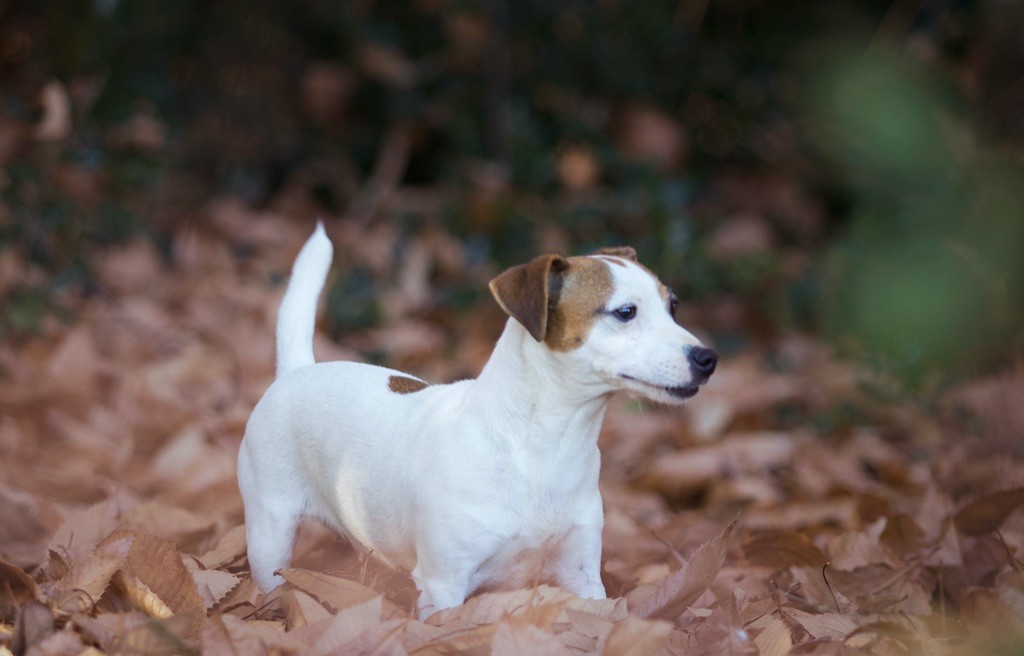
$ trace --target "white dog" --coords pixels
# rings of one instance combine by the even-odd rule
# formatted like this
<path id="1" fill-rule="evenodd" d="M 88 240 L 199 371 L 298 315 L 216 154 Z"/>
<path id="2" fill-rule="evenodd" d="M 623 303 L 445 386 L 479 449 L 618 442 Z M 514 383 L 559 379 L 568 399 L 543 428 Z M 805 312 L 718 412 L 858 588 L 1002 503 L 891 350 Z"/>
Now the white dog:
<path id="1" fill-rule="evenodd" d="M 549 580 L 582 597 L 605 598 L 600 569 L 603 510 L 598 485 L 599 465 L 598 434 L 611 393 L 624 389 L 660 403 L 677 404 L 695 394 L 716 368 L 717 355 L 674 321 L 677 299 L 652 273 L 638 263 L 632 248 L 607 249 L 584 257 L 543 256 L 505 271 L 490 282 L 490 291 L 510 318 L 479 378 L 435 386 L 396 370 L 352 362 L 313 363 L 312 342 L 317 302 L 332 259 L 332 245 L 320 225 L 299 253 L 280 309 L 277 330 L 277 377 L 250 416 L 238 458 L 238 479 L 244 503 L 250 568 L 257 584 L 266 592 L 284 581 L 274 572 L 289 565 L 297 525 L 302 517 L 318 518 L 396 566 L 410 570 L 420 592 L 418 616 L 461 604 L 469 594 L 483 587 L 522 587 L 538 580 Z"/>

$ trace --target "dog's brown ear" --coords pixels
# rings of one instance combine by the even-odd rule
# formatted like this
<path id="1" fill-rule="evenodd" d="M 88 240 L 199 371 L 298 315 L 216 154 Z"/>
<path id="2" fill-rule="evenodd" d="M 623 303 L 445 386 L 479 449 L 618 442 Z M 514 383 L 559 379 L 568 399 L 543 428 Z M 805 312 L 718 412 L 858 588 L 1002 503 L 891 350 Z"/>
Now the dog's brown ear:
<path id="1" fill-rule="evenodd" d="M 562 281 L 562 274 L 568 267 L 568 263 L 561 255 L 547 254 L 538 257 L 528 263 L 510 268 L 490 281 L 489 288 L 496 300 L 503 310 L 524 326 L 537 341 L 542 341 L 546 335 L 549 311 L 556 302 Z"/>
<path id="2" fill-rule="evenodd" d="M 595 252 L 596 255 L 604 255 L 624 258 L 636 262 L 638 261 L 636 250 L 632 247 L 626 246 L 614 247 L 602 248 Z"/>

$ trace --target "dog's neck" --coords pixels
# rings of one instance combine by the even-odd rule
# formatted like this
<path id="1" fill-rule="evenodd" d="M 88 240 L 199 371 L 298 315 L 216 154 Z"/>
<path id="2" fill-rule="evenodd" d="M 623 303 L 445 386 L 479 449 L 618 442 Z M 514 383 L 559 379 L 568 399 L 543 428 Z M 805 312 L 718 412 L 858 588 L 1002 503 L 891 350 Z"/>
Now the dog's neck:
<path id="1" fill-rule="evenodd" d="M 496 438 L 513 440 L 520 446 L 545 450 L 556 448 L 579 448 L 596 442 L 610 394 L 606 391 L 573 379 L 572 374 L 545 345 L 536 341 L 516 320 L 509 319 L 492 355 L 473 384 L 474 403 L 480 404 L 489 416 L 494 418 L 496 426 L 516 427 L 514 431 L 499 431 Z"/>

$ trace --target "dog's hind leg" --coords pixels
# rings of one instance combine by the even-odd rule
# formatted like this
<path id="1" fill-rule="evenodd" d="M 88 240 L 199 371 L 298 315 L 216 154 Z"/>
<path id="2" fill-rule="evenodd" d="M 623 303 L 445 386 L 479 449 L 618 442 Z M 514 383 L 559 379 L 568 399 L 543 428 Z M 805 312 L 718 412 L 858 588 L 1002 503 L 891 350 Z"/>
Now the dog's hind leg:
<path id="1" fill-rule="evenodd" d="M 274 572 L 287 567 L 290 563 L 297 529 L 301 515 L 293 509 L 272 502 L 266 503 L 261 500 L 253 504 L 246 504 L 245 512 L 246 532 L 248 544 L 248 558 L 252 575 L 260 589 L 266 592 L 282 584 L 285 580 Z"/>
<path id="2" fill-rule="evenodd" d="M 278 570 L 287 567 L 290 563 L 298 525 L 304 510 L 301 496 L 294 494 L 275 494 L 273 490 L 259 489 L 246 443 L 243 443 L 239 456 L 239 482 L 244 506 L 249 565 L 253 578 L 261 590 L 268 592 L 285 581 L 282 577 L 274 573 Z M 261 483 L 266 484 L 266 478 Z"/>

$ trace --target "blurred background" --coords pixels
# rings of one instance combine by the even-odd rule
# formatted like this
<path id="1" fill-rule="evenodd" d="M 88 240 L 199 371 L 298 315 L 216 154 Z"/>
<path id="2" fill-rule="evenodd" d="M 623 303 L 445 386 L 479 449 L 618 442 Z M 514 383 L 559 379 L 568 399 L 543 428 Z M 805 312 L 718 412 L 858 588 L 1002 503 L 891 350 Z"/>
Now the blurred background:
<path id="1" fill-rule="evenodd" d="M 397 312 L 429 318 L 474 307 L 485 299 L 486 277 L 547 250 L 579 254 L 603 245 L 628 244 L 684 298 L 683 323 L 700 327 L 726 355 L 793 331 L 823 338 L 841 352 L 926 391 L 965 375 L 997 371 L 1020 359 L 1024 327 L 1024 5 L 1016 1 L 910 0 L 879 1 L 611 0 L 427 0 L 289 1 L 7 0 L 0 3 L 0 335 L 9 340 L 33 335 L 47 320 L 72 321 L 65 299 L 106 293 L 96 276 L 96 252 L 143 237 L 168 261 L 175 260 L 183 235 L 216 235 L 240 263 L 259 255 L 254 240 L 276 238 L 263 217 L 281 217 L 303 235 L 320 215 L 342 239 L 340 273 L 328 293 L 327 326 L 330 333 L 383 326 Z M 399 303 L 386 292 L 395 285 L 405 293 Z"/>

